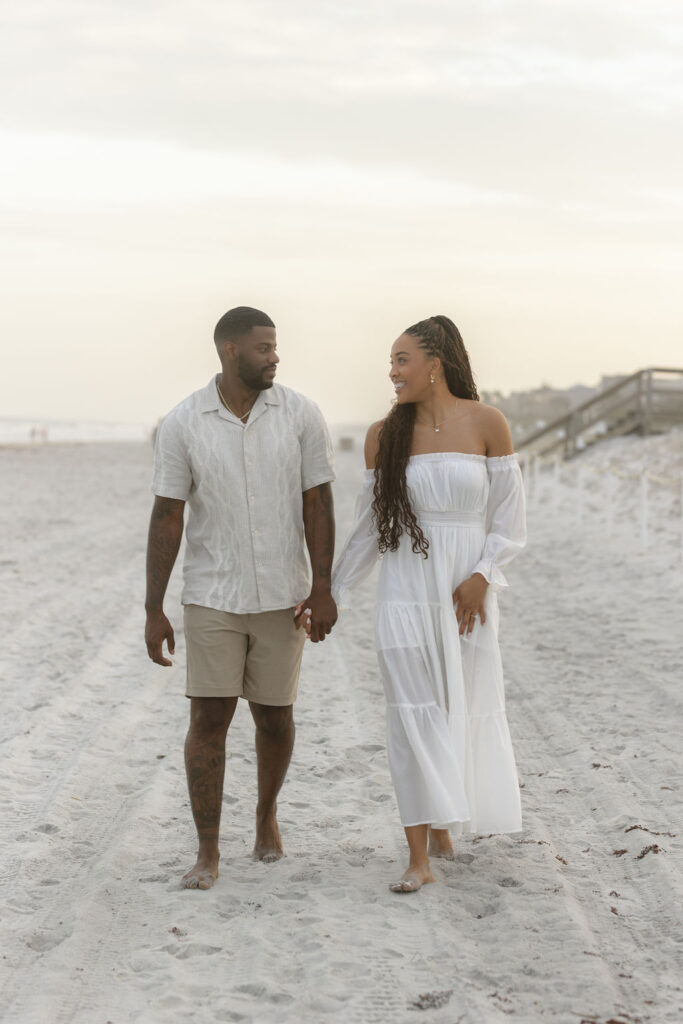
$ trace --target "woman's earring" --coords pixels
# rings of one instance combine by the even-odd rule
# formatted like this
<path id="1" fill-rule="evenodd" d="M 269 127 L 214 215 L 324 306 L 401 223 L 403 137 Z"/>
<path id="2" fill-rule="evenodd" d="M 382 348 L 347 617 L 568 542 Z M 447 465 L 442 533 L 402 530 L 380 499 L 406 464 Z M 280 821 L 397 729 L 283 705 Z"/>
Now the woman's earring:
<path id="1" fill-rule="evenodd" d="M 433 385 L 435 383 L 435 379 L 433 375 L 434 374 L 430 374 L 430 383 Z"/>

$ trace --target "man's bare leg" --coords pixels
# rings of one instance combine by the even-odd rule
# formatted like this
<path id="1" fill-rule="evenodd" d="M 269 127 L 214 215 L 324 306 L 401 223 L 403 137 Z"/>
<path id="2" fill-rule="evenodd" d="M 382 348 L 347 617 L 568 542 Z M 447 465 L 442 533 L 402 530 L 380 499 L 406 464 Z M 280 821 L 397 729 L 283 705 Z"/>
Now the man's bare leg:
<path id="1" fill-rule="evenodd" d="M 454 861 L 455 855 L 450 833 L 448 829 L 436 829 L 430 826 L 429 833 L 429 846 L 428 850 L 429 856 Z"/>
<path id="2" fill-rule="evenodd" d="M 427 849 L 428 825 L 417 825 L 404 828 L 410 851 L 409 866 L 399 881 L 390 884 L 389 888 L 394 892 L 416 892 L 425 884 L 435 882 L 431 870 Z"/>
<path id="3" fill-rule="evenodd" d="M 189 793 L 199 844 L 196 865 L 182 878 L 182 885 L 186 888 L 210 889 L 218 876 L 219 848 L 218 843 L 225 763 L 225 749 L 226 735 L 237 705 L 238 698 L 200 698 L 192 697 L 191 702 L 190 725 L 185 744 L 185 761 Z"/>
<path id="4" fill-rule="evenodd" d="M 295 730 L 292 705 L 280 707 L 249 703 L 256 727 L 255 741 L 258 769 L 258 801 L 256 815 L 256 837 L 253 856 L 266 863 L 271 863 L 283 857 L 283 847 L 276 816 L 278 794 L 286 776 L 294 744 Z"/>

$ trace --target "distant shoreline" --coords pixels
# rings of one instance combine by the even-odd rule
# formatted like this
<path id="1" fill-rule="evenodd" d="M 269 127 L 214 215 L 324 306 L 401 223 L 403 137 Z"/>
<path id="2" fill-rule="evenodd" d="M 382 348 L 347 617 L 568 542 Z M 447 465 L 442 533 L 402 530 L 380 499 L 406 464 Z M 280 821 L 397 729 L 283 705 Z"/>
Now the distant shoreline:
<path id="1" fill-rule="evenodd" d="M 14 450 L 26 450 L 37 451 L 49 448 L 70 448 L 78 446 L 85 447 L 91 445 L 151 445 L 150 438 L 101 438 L 99 439 L 63 439 L 43 442 L 25 441 L 8 441 L 0 440 L 0 451 Z"/>
<path id="2" fill-rule="evenodd" d="M 109 422 L 101 422 L 93 420 L 77 420 L 63 421 L 34 418 L 0 419 L 0 447 L 13 446 L 41 447 L 45 445 L 62 444 L 112 442 L 120 441 L 131 442 L 148 442 L 152 434 L 152 428 L 138 423 Z"/>

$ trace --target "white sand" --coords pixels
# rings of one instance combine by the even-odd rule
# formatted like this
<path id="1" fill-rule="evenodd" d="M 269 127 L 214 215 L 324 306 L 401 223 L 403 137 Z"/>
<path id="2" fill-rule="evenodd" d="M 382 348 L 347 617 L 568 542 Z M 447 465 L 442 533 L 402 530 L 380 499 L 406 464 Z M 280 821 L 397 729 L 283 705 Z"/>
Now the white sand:
<path id="1" fill-rule="evenodd" d="M 193 861 L 194 839 L 181 759 L 188 708 L 183 692 L 184 650 L 180 635 L 175 668 L 165 671 L 148 662 L 142 639 L 143 568 L 151 452 L 145 445 L 109 445 L 0 450 L 2 491 L 0 604 L 7 622 L 0 660 L 4 691 L 1 841 L 3 855 L 0 1014 L 5 1024 L 162 1024 L 253 1022 L 489 1024 L 498 1021 L 625 1024 L 683 1021 L 680 839 L 671 835 L 683 821 L 680 787 L 681 685 L 681 575 L 678 492 L 663 486 L 650 497 L 654 551 L 640 551 L 636 484 L 620 481 L 615 538 L 607 541 L 599 494 L 606 476 L 592 474 L 579 526 L 570 485 L 563 485 L 556 510 L 547 475 L 531 516 L 530 548 L 509 570 L 513 589 L 502 599 L 502 648 L 507 677 L 509 718 L 523 784 L 524 834 L 458 841 L 455 864 L 435 863 L 436 884 L 415 895 L 393 896 L 386 886 L 404 867 L 404 843 L 385 760 L 383 701 L 372 648 L 371 580 L 328 642 L 307 648 L 297 709 L 298 743 L 279 809 L 288 857 L 271 867 L 250 860 L 256 776 L 251 721 L 243 705 L 231 729 L 223 821 L 221 878 L 211 893 L 181 891 L 178 878 Z M 613 455 L 628 469 L 646 453 L 653 472 L 681 470 L 681 438 L 621 441 L 588 454 L 585 464 L 603 468 Z M 337 494 L 340 539 L 345 535 L 360 471 L 358 455 L 340 455 Z M 179 579 L 175 575 L 167 608 L 179 624 Z"/>

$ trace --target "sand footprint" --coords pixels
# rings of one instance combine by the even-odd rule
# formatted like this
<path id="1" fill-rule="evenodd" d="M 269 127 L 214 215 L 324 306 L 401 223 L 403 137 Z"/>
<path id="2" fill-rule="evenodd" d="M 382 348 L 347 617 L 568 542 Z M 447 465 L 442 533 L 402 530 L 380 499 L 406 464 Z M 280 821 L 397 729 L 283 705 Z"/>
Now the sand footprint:
<path id="1" fill-rule="evenodd" d="M 491 904 L 481 908 L 479 913 L 476 913 L 474 916 L 478 919 L 483 919 L 487 917 L 495 915 L 498 911 L 498 906 Z"/>
<path id="2" fill-rule="evenodd" d="M 31 949 L 37 952 L 42 953 L 49 951 L 59 945 L 71 936 L 73 929 L 69 926 L 61 926 L 57 928 L 48 931 L 36 932 L 27 940 L 26 945 Z"/>
<path id="3" fill-rule="evenodd" d="M 277 1003 L 292 1003 L 294 997 L 288 993 L 282 992 L 269 992 L 264 984 L 255 982 L 241 985 L 235 987 L 234 991 L 253 996 L 260 1000 L 266 999 L 270 1002 Z"/>
<path id="4" fill-rule="evenodd" d="M 199 956 L 210 956 L 223 952 L 222 948 L 200 943 L 190 943 L 184 946 L 180 946 L 176 944 L 170 944 L 160 947 L 161 952 L 165 952 L 179 960 L 184 960 Z"/>

